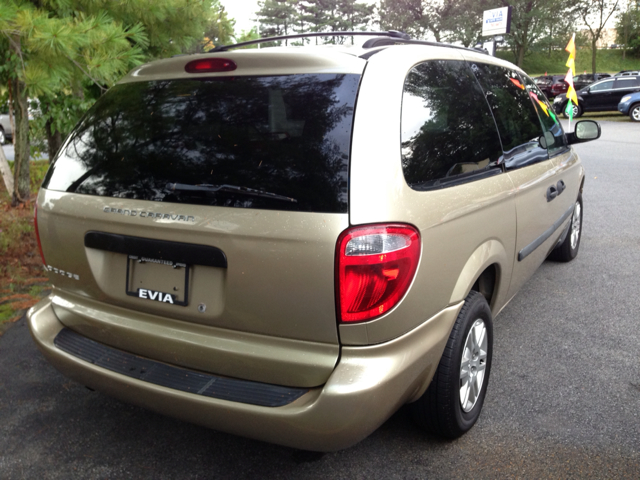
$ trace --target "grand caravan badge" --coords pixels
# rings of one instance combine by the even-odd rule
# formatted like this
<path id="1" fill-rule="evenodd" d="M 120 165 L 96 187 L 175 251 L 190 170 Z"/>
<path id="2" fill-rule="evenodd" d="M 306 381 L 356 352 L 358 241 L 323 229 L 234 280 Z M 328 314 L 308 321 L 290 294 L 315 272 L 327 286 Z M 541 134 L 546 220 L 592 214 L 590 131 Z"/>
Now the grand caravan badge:
<path id="1" fill-rule="evenodd" d="M 103 207 L 103 213 L 114 213 L 133 217 L 157 219 L 191 222 L 195 222 L 195 217 L 190 215 L 160 213 L 138 210 L 125 209 L 108 207 Z"/>

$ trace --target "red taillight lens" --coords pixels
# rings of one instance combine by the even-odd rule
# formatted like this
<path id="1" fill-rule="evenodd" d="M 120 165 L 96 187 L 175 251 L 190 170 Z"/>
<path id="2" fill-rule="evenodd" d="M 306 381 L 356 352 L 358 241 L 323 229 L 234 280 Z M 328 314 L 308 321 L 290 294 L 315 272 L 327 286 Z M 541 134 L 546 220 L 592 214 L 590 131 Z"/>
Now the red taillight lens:
<path id="1" fill-rule="evenodd" d="M 46 263 L 41 244 L 38 226 L 37 213 L 37 204 L 34 209 L 34 225 L 37 242 L 38 247 L 41 258 L 43 263 L 46 267 Z"/>
<path id="2" fill-rule="evenodd" d="M 200 59 L 192 61 L 186 64 L 185 69 L 186 73 L 199 73 L 222 72 L 233 71 L 237 69 L 236 63 L 231 60 L 222 58 L 208 58 L 206 59 Z"/>
<path id="3" fill-rule="evenodd" d="M 411 226 L 393 224 L 351 228 L 342 233 L 338 240 L 336 256 L 336 289 L 338 308 L 340 322 L 353 322 L 370 320 L 387 312 L 400 301 L 408 289 L 414 277 L 420 257 L 420 238 L 417 229 Z"/>

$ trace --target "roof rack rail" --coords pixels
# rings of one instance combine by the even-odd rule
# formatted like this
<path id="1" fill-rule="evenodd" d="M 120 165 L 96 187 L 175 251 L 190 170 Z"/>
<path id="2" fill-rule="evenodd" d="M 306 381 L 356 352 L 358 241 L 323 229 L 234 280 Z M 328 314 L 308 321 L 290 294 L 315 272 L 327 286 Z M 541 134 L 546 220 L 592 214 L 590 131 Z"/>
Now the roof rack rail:
<path id="1" fill-rule="evenodd" d="M 484 49 L 460 46 L 446 43 L 409 39 L 411 38 L 403 39 L 398 39 L 383 37 L 368 39 L 362 46 L 363 49 L 392 45 L 403 44 L 410 44 L 445 47 L 466 50 L 470 50 L 481 53 L 488 54 L 488 52 Z"/>
<path id="2" fill-rule="evenodd" d="M 410 36 L 405 33 L 393 30 L 388 31 L 380 31 L 374 32 L 358 31 L 336 32 L 314 32 L 291 35 L 278 36 L 274 37 L 268 37 L 234 44 L 217 46 L 208 52 L 218 52 L 250 45 L 281 40 L 285 40 L 299 38 L 337 36 L 382 36 L 405 41 L 411 40 Z"/>

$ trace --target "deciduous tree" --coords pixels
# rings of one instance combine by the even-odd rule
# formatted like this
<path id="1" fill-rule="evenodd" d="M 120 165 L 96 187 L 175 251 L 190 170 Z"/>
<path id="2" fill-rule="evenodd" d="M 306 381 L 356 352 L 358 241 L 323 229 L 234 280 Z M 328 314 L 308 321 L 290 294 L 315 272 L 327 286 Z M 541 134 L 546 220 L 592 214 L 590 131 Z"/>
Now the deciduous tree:
<path id="1" fill-rule="evenodd" d="M 592 73 L 596 73 L 596 65 L 597 43 L 602 36 L 602 32 L 614 13 L 619 10 L 619 6 L 620 0 L 577 0 L 574 10 L 588 29 L 590 34 L 592 53 Z"/>

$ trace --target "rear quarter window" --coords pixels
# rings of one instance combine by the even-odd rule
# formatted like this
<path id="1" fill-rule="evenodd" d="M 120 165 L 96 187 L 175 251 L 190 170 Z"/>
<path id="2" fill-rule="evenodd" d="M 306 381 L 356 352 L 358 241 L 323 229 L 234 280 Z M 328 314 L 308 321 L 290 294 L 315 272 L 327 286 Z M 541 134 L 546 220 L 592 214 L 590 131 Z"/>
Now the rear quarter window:
<path id="1" fill-rule="evenodd" d="M 155 201 L 231 207 L 339 213 L 347 212 L 347 184 L 353 112 L 360 76 L 352 74 L 306 74 L 302 75 L 215 78 L 190 80 L 168 80 L 128 83 L 115 86 L 95 104 L 72 133 L 54 162 L 44 182 L 44 188 L 81 194 Z"/>
<path id="2" fill-rule="evenodd" d="M 481 178 L 502 172 L 498 162 L 502 152 L 494 121 L 482 93 L 467 64 L 461 61 L 434 60 L 422 63 L 414 67 L 406 77 L 402 101 L 401 138 L 403 174 L 408 185 L 415 190 L 426 190 L 445 187 Z"/>

